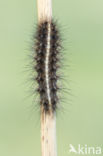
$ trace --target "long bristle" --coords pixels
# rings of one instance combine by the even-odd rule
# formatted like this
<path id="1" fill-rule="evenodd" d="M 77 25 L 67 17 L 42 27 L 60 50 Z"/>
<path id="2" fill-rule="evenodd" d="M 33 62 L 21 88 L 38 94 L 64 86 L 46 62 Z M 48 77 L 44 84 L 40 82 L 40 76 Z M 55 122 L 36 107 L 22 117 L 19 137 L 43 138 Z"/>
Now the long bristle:
<path id="1" fill-rule="evenodd" d="M 36 80 L 38 84 L 38 88 L 37 90 L 40 95 L 40 104 L 42 105 L 45 112 L 55 112 L 56 108 L 57 108 L 58 100 L 57 92 L 59 88 L 57 84 L 58 76 L 57 72 L 59 67 L 58 63 L 59 61 L 59 55 L 61 48 L 60 37 L 58 29 L 56 25 L 56 22 L 51 21 L 53 22 L 44 21 L 38 25 L 35 39 L 35 60 L 36 62 L 35 69 L 37 73 L 37 75 Z"/>

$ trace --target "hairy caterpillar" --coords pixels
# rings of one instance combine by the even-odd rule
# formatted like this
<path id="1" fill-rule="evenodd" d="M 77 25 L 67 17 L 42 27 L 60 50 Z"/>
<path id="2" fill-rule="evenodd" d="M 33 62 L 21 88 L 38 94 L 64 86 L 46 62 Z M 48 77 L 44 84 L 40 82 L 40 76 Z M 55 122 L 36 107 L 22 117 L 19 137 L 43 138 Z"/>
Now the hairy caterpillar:
<path id="1" fill-rule="evenodd" d="M 46 20 L 38 24 L 37 30 L 35 38 L 35 43 L 34 48 L 35 46 L 35 50 L 36 56 L 35 54 L 34 61 L 36 62 L 35 69 L 37 73 L 37 75 L 36 80 L 38 84 L 38 88 L 37 90 L 40 95 L 40 103 L 42 107 L 43 105 L 43 109 L 46 113 L 55 112 L 55 111 L 57 107 L 58 99 L 57 92 L 59 88 L 57 84 L 58 79 L 59 77 L 57 73 L 59 66 L 58 61 L 59 63 L 59 56 L 61 49 L 61 42 L 59 32 L 56 24 L 57 23 L 52 20 L 50 22 Z"/>

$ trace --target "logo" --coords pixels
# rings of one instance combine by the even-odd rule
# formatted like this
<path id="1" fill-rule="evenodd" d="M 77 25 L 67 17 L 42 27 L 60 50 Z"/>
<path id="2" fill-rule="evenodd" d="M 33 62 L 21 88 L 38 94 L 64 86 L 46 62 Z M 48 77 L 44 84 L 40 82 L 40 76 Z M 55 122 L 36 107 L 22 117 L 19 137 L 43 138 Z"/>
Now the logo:
<path id="1" fill-rule="evenodd" d="M 77 155 L 85 155 L 83 154 L 87 155 L 91 154 L 89 155 L 95 155 L 93 154 L 97 155 L 101 155 L 102 153 L 102 148 L 100 147 L 96 147 L 90 146 L 90 147 L 85 144 L 84 146 L 83 146 L 79 144 L 77 145 L 79 146 L 75 147 L 71 144 L 69 146 L 69 153 L 73 153 Z"/>

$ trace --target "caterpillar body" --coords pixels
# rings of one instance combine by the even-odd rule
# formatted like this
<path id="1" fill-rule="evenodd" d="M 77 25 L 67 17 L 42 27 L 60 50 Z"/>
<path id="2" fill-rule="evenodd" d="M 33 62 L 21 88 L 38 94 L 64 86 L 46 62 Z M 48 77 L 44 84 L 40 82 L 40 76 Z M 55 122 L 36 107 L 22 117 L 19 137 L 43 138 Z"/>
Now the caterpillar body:
<path id="1" fill-rule="evenodd" d="M 59 56 L 61 49 L 61 44 L 60 35 L 56 24 L 53 20 L 49 21 L 46 20 L 38 24 L 35 39 L 35 56 L 34 58 L 36 63 L 35 68 L 37 75 L 36 80 L 38 84 L 38 88 L 37 90 L 40 96 L 40 104 L 46 113 L 55 112 L 58 102 L 58 96 L 57 92 L 59 89 L 57 82 L 59 77 L 57 71 L 58 73 L 59 63 L 58 65 L 59 60 Z"/>

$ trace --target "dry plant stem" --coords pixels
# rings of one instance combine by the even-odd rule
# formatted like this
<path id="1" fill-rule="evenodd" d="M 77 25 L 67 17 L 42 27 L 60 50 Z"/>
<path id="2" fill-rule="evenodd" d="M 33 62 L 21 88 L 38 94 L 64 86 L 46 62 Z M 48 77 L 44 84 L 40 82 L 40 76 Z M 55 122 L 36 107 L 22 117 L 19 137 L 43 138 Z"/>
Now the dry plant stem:
<path id="1" fill-rule="evenodd" d="M 42 156 L 57 156 L 56 141 L 56 119 L 54 114 L 52 113 L 48 114 L 43 111 L 42 113 L 41 111 L 41 136 L 42 152 Z"/>
<path id="2" fill-rule="evenodd" d="M 37 0 L 38 16 L 38 21 L 41 22 L 45 20 L 51 21 L 52 15 L 52 0 Z"/>
<path id="3" fill-rule="evenodd" d="M 42 105 L 41 108 L 41 142 L 42 152 L 42 156 L 57 156 L 56 139 L 56 117 L 55 113 L 53 113 L 52 109 L 51 112 L 47 113 L 46 114 Z M 52 16 L 52 0 L 37 0 L 38 16 L 38 23 L 40 23 L 46 20 L 47 21 L 51 22 Z"/>

